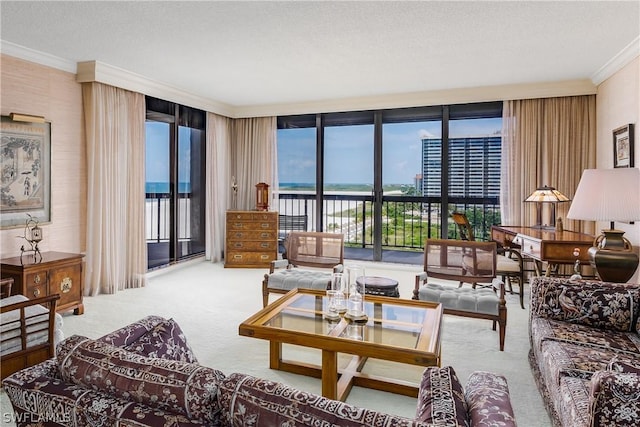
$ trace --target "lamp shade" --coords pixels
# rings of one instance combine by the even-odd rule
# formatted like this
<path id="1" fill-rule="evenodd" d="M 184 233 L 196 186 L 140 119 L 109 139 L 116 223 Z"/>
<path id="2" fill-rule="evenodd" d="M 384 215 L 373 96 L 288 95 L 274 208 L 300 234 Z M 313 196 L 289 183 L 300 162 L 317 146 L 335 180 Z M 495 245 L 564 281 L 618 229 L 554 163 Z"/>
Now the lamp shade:
<path id="1" fill-rule="evenodd" d="M 621 221 L 628 222 L 640 220 L 640 168 L 617 168 L 615 169 L 590 169 L 584 170 L 567 215 L 569 219 L 600 221 Z"/>
<path id="2" fill-rule="evenodd" d="M 535 190 L 525 199 L 525 202 L 566 202 L 571 200 L 559 191 L 552 187 L 546 185 Z"/>

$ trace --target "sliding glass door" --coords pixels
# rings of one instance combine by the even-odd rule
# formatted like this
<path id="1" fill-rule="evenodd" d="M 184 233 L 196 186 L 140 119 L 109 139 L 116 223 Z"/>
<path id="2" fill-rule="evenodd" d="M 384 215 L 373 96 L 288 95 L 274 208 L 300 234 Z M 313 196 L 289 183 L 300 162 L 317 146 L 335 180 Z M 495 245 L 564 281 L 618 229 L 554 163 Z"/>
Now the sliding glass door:
<path id="1" fill-rule="evenodd" d="M 153 98 L 147 96 L 146 147 L 146 231 L 148 250 L 148 269 L 173 263 L 182 259 L 203 254 L 205 249 L 205 116 L 204 112 Z"/>

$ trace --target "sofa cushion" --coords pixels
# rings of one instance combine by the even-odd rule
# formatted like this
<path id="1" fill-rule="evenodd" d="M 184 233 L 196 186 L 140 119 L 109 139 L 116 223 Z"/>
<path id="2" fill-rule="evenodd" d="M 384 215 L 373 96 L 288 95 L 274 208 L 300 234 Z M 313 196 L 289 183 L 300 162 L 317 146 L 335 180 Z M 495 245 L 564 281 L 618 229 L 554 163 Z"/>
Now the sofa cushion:
<path id="1" fill-rule="evenodd" d="M 640 400 L 640 376 L 636 373 L 623 373 L 608 371 L 600 371 L 595 373 L 591 379 L 590 401 L 591 413 L 591 427 L 614 426 L 618 427 L 637 426 L 640 418 L 640 408 L 638 404 Z"/>
<path id="2" fill-rule="evenodd" d="M 451 366 L 440 368 L 427 368 L 423 374 L 418 396 L 418 403 L 416 413 L 416 420 L 421 422 L 439 425 L 456 426 L 468 426 L 469 422 L 464 392 L 463 388 L 454 370 Z"/>
<path id="3" fill-rule="evenodd" d="M 533 344 L 538 347 L 544 342 L 550 340 L 576 344 L 605 349 L 611 349 L 617 352 L 624 353 L 631 357 L 640 355 L 640 336 L 633 332 L 623 332 L 612 330 L 595 329 L 585 325 L 571 323 L 549 319 L 539 318 L 532 318 L 531 325 Z"/>
<path id="4" fill-rule="evenodd" d="M 227 425 L 234 427 L 257 426 L 285 426 L 289 427 L 324 426 L 357 427 L 366 426 L 421 426 L 423 425 L 402 417 L 381 413 L 373 410 L 358 408 L 348 404 L 296 389 L 283 384 L 238 373 L 234 373 L 225 378 L 220 385 L 220 402 Z"/>
<path id="5" fill-rule="evenodd" d="M 106 343 L 75 335 L 60 343 L 58 349 L 57 360 L 61 376 L 65 381 L 116 396 L 125 400 L 131 400 L 153 407 L 183 415 L 191 419 L 217 423 L 220 410 L 217 400 L 218 385 L 224 377 L 222 372 L 196 364 L 143 356 Z"/>
<path id="6" fill-rule="evenodd" d="M 177 323 L 172 318 L 161 322 L 156 325 L 149 331 L 142 335 L 139 339 L 124 347 L 128 351 L 147 356 L 181 361 L 191 363 L 197 363 L 197 359 L 191 348 L 187 342 L 186 337 Z"/>
<path id="7" fill-rule="evenodd" d="M 465 396 L 468 407 L 470 424 L 475 427 L 491 427 L 495 426 L 508 427 L 515 427 L 516 423 L 510 399 L 509 391 L 506 378 L 503 376 L 481 371 L 476 371 L 470 376 L 466 385 Z"/>
<path id="8" fill-rule="evenodd" d="M 118 347 L 124 347 L 130 345 L 156 326 L 158 324 L 166 320 L 162 317 L 154 315 L 150 315 L 132 323 L 127 325 L 100 338 L 98 340 Z"/>
<path id="9" fill-rule="evenodd" d="M 636 285 L 604 283 L 597 281 L 587 281 L 573 282 L 568 279 L 535 278 L 531 285 L 531 299 L 532 315 L 545 318 L 581 324 L 601 329 L 610 329 L 620 331 L 632 331 L 635 325 L 635 320 L 638 313 L 638 301 L 640 301 L 640 287 Z"/>

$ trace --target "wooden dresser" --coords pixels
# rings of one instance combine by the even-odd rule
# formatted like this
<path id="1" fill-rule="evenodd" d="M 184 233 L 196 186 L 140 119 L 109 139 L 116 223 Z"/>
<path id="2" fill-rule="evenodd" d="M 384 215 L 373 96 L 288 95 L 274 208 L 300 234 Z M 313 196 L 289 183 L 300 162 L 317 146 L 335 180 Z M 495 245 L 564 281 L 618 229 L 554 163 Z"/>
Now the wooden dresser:
<path id="1" fill-rule="evenodd" d="M 83 261 L 84 255 L 71 253 L 57 252 L 43 252 L 41 262 L 33 263 L 33 255 L 24 255 L 21 262 L 20 256 L 0 260 L 2 277 L 9 277 L 14 279 L 11 294 L 21 294 L 29 298 L 34 298 L 60 294 L 60 298 L 58 301 L 56 311 L 61 312 L 73 309 L 75 314 L 83 314 L 84 310 L 83 301 Z"/>
<path id="2" fill-rule="evenodd" d="M 227 211 L 226 221 L 225 267 L 262 268 L 269 268 L 271 261 L 277 259 L 278 249 L 277 237 L 278 233 L 278 212 L 256 211 Z"/>

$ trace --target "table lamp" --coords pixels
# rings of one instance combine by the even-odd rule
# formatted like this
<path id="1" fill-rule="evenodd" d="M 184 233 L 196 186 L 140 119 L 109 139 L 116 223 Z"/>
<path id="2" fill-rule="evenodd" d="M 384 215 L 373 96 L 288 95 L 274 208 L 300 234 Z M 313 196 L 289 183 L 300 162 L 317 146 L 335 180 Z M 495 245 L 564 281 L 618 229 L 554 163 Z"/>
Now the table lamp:
<path id="1" fill-rule="evenodd" d="M 532 202 L 536 203 L 536 224 L 532 228 L 543 229 L 555 229 L 556 219 L 556 204 L 560 202 L 566 202 L 571 200 L 553 187 L 552 187 L 546 185 L 538 188 L 529 195 L 525 200 L 525 202 Z M 547 203 L 551 204 L 551 212 L 549 225 L 542 225 L 542 204 Z"/>
<path id="2" fill-rule="evenodd" d="M 640 220 L 640 169 L 634 168 L 617 168 L 615 169 L 590 169 L 584 170 L 573 199 L 567 217 L 571 219 L 601 221 L 610 221 L 610 229 L 604 229 L 601 235 L 594 240 L 594 246 L 588 250 L 591 265 L 596 271 L 601 280 L 619 283 L 627 282 L 634 275 L 639 262 L 638 255 L 632 251 L 632 246 L 628 239 L 623 237 L 624 231 L 614 229 L 614 221 L 630 222 Z"/>

